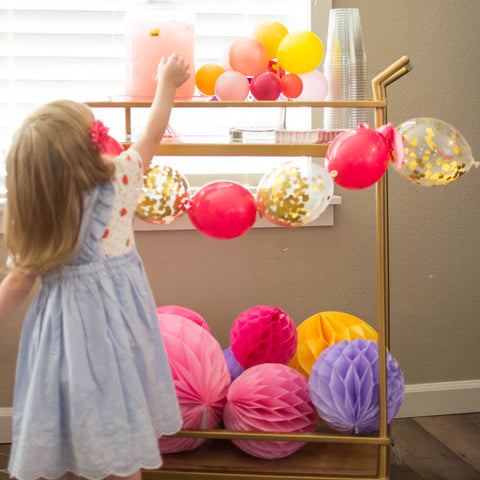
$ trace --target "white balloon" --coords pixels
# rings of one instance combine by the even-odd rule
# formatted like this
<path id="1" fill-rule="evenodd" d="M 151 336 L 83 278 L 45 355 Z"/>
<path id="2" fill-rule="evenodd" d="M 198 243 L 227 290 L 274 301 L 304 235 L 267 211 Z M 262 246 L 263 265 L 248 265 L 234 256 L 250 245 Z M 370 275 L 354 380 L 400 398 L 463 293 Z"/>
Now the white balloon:
<path id="1" fill-rule="evenodd" d="M 326 78 L 320 70 L 316 69 L 308 73 L 299 75 L 303 83 L 303 89 L 301 94 L 294 100 L 303 102 L 308 101 L 324 101 L 328 93 L 328 83 Z"/>

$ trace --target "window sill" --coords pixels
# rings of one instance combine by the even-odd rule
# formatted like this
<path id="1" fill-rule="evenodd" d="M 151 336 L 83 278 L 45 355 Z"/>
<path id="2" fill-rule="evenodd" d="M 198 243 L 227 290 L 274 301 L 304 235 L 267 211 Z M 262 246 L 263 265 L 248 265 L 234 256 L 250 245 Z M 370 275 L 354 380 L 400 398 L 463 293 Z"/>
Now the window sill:
<path id="1" fill-rule="evenodd" d="M 144 221 L 136 216 L 134 219 L 134 231 L 169 231 L 194 230 L 195 228 L 190 221 L 188 215 L 184 215 L 170 224 L 155 224 Z M 341 204 L 341 197 L 334 195 L 329 205 L 323 213 L 315 220 L 304 227 L 319 227 L 334 226 L 334 205 L 338 205 Z M 252 228 L 286 228 L 274 224 L 263 218 L 256 217 L 258 218 Z"/>
<path id="2" fill-rule="evenodd" d="M 144 221 L 137 217 L 134 218 L 134 231 L 170 231 L 193 230 L 196 228 L 190 222 L 188 215 L 184 215 L 170 224 L 155 224 Z M 334 226 L 334 206 L 341 204 L 341 196 L 334 195 L 327 209 L 314 221 L 304 226 L 307 227 L 319 227 Z M 253 228 L 285 228 L 274 224 L 263 218 L 257 218 Z M 5 198 L 0 198 L 0 234 L 3 234 L 3 213 L 5 208 L 6 200 Z"/>

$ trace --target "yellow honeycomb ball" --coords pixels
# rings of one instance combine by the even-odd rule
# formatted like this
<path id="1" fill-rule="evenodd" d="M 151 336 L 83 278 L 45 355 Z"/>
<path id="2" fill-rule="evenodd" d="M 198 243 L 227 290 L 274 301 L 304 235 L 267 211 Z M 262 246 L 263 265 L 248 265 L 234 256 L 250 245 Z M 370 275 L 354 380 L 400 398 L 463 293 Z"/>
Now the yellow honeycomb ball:
<path id="1" fill-rule="evenodd" d="M 308 378 L 314 364 L 321 353 L 328 347 L 333 344 L 346 340 L 353 340 L 357 338 L 368 339 L 377 342 L 378 335 L 376 331 L 369 325 L 359 318 L 347 313 L 332 311 L 318 313 L 305 320 L 297 327 L 298 339 L 297 349 L 289 365 L 301 373 Z"/>

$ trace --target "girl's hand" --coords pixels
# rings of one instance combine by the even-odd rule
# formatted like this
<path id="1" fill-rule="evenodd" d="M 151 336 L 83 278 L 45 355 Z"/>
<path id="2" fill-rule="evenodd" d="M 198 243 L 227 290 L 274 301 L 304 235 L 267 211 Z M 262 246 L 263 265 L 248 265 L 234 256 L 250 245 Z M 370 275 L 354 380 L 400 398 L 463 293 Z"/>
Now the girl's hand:
<path id="1" fill-rule="evenodd" d="M 144 170 L 148 168 L 167 127 L 177 88 L 181 86 L 190 76 L 188 72 L 189 65 L 185 62 L 183 58 L 176 54 L 172 54 L 167 58 L 163 56 L 158 66 L 156 92 L 151 106 L 149 119 L 142 135 L 134 144 L 131 148 L 137 151 L 143 160 Z"/>
<path id="2" fill-rule="evenodd" d="M 157 78 L 157 84 L 159 85 L 164 82 L 169 82 L 176 88 L 180 87 L 190 76 L 188 72 L 189 64 L 185 63 L 184 59 L 179 55 L 174 53 L 168 57 L 162 57 L 158 65 Z"/>

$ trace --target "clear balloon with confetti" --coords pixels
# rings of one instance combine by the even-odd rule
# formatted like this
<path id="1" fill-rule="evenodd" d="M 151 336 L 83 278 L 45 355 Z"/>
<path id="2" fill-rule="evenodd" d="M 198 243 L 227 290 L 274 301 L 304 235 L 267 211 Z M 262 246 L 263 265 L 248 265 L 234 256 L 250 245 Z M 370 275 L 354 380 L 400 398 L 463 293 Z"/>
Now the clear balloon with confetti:
<path id="1" fill-rule="evenodd" d="M 407 120 L 396 128 L 402 134 L 405 157 L 401 165 L 395 169 L 401 176 L 417 184 L 424 186 L 440 186 L 453 182 L 469 171 L 472 166 L 478 167 L 479 163 L 474 161 L 472 151 L 470 146 L 464 137 L 456 128 L 445 122 L 434 118 L 423 117 Z"/>
<path id="2" fill-rule="evenodd" d="M 263 176 L 258 187 L 257 198 L 257 206 L 260 213 L 268 220 L 276 225 L 295 227 L 305 225 L 315 220 L 329 205 L 333 192 L 334 184 L 329 172 L 321 165 L 307 158 L 285 162 Z"/>
<path id="3" fill-rule="evenodd" d="M 136 212 L 139 217 L 148 222 L 158 224 L 167 224 L 172 222 L 184 214 L 188 209 L 190 202 L 189 186 L 185 177 L 171 166 L 161 165 L 157 165 L 148 169 L 144 178 L 144 182 L 143 191 L 136 208 Z"/>

